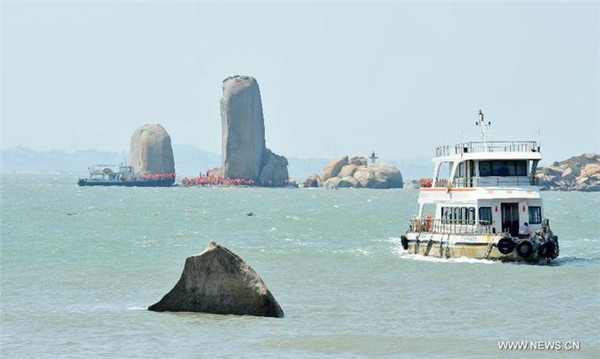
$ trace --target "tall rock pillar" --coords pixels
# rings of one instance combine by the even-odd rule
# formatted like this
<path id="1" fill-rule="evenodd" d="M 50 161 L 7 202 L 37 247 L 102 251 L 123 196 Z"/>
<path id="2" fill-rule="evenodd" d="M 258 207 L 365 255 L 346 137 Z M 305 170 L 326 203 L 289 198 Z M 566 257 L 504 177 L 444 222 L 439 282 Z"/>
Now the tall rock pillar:
<path id="1" fill-rule="evenodd" d="M 257 82 L 253 77 L 245 76 L 233 76 L 225 79 L 222 86 L 223 94 L 221 101 L 222 141 L 222 168 L 224 177 L 229 178 L 250 179 L 257 180 L 261 173 L 263 154 L 265 147 L 265 128 L 259 87 Z"/>

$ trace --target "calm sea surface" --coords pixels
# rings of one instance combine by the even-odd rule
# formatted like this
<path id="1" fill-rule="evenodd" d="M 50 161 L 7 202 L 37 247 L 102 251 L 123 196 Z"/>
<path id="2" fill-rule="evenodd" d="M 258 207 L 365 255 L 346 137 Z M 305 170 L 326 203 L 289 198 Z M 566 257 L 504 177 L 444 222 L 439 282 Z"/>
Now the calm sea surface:
<path id="1" fill-rule="evenodd" d="M 474 358 L 523 357 L 598 357 L 600 350 L 600 194 L 544 192 L 546 214 L 560 239 L 561 257 L 550 267 L 463 259 L 453 260 L 426 259 L 403 253 L 399 238 L 416 210 L 416 190 L 317 190 L 214 188 L 80 188 L 75 185 L 76 177 L 65 175 L 3 175 L 1 185 L 1 352 L 3 358 L 55 357 L 59 358 L 152 357 L 187 358 L 235 357 L 280 358 L 351 357 L 470 357 Z M 259 273 L 287 315 L 284 319 L 180 313 L 155 313 L 144 310 L 170 290 L 178 280 L 186 257 L 200 252 L 214 239 L 237 253 Z M 579 352 L 500 351 L 497 341 L 580 341 Z"/>

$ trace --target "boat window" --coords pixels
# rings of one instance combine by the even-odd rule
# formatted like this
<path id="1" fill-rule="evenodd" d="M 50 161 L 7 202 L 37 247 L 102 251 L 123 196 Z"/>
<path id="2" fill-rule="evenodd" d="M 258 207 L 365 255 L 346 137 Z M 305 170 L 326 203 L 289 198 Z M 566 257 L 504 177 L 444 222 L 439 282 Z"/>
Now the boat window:
<path id="1" fill-rule="evenodd" d="M 471 225 L 475 223 L 475 208 L 473 207 L 469 207 L 468 210 L 468 216 L 469 224 L 471 224 Z"/>
<path id="2" fill-rule="evenodd" d="M 527 160 L 496 160 L 492 161 L 479 161 L 479 170 L 480 176 L 527 176 Z"/>
<path id="3" fill-rule="evenodd" d="M 532 224 L 540 224 L 542 221 L 541 211 L 541 207 L 537 206 L 530 206 L 529 209 L 529 223 Z"/>
<path id="4" fill-rule="evenodd" d="M 445 223 L 450 219 L 451 215 L 451 209 L 447 207 L 442 207 L 442 218 L 444 223 Z"/>
<path id="5" fill-rule="evenodd" d="M 461 178 L 466 177 L 465 164 L 466 163 L 463 162 L 459 163 L 456 176 L 455 177 Z"/>
<path id="6" fill-rule="evenodd" d="M 491 224 L 492 218 L 492 216 L 491 207 L 480 207 L 479 210 L 479 223 L 482 224 Z"/>

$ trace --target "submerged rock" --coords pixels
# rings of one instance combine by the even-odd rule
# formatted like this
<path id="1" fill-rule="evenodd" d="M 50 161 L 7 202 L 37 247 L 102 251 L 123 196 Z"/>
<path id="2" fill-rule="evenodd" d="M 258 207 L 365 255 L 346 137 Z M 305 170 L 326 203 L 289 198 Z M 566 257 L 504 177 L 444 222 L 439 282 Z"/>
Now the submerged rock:
<path id="1" fill-rule="evenodd" d="M 173 152 L 170 137 L 166 130 L 159 124 L 147 124 L 135 130 L 131 138 L 130 145 L 129 164 L 136 173 L 175 173 Z"/>
<path id="2" fill-rule="evenodd" d="M 282 309 L 257 273 L 238 256 L 226 248 L 213 242 L 201 254 L 186 258 L 184 269 L 180 279 L 173 289 L 162 298 L 158 303 L 151 305 L 148 309 L 152 311 L 184 311 L 223 314 L 250 315 L 281 318 L 285 315 Z"/>

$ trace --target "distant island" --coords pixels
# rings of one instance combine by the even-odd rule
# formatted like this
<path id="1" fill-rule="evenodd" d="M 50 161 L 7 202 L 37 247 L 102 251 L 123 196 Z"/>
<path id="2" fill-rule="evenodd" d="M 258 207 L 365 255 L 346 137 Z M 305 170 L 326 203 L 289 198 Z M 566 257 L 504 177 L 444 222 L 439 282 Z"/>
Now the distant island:
<path id="1" fill-rule="evenodd" d="M 600 154 L 588 153 L 579 156 L 575 156 L 563 161 L 551 163 L 552 165 L 541 168 L 538 174 L 540 189 L 543 190 L 569 191 L 600 192 Z"/>
<path id="2" fill-rule="evenodd" d="M 0 151 L 2 162 L 1 172 L 6 173 L 36 174 L 51 173 L 63 173 L 83 175 L 87 172 L 87 168 L 92 164 L 115 163 L 127 163 L 128 151 L 102 151 L 91 149 L 72 151 L 58 149 L 39 151 L 26 147 L 4 148 Z M 195 176 L 201 171 L 221 166 L 221 154 L 204 150 L 196 146 L 187 144 L 173 144 L 173 153 L 176 160 L 176 169 L 178 177 L 183 176 Z M 395 166 L 401 169 L 404 178 L 415 179 L 431 176 L 431 170 L 430 159 L 425 157 L 417 157 L 404 159 L 382 159 L 381 161 Z M 289 175 L 299 181 L 303 180 L 314 172 L 326 166 L 332 160 L 328 158 L 313 158 L 287 157 L 288 163 Z"/>
<path id="3" fill-rule="evenodd" d="M 365 188 L 378 189 L 399 188 L 403 188 L 403 180 L 402 175 L 399 169 L 392 165 L 381 163 L 375 163 L 376 156 L 373 151 L 371 158 L 373 163 L 369 164 L 367 158 L 359 156 L 351 157 L 346 156 L 335 159 L 328 163 L 322 170 L 320 175 L 314 173 L 307 177 L 302 186 L 306 188 L 315 187 L 323 187 L 328 189 L 349 188 Z"/>

